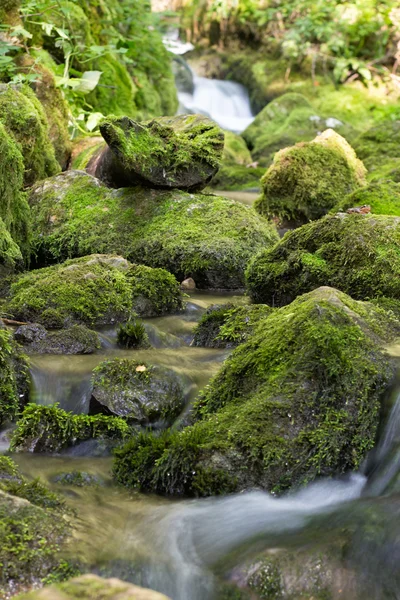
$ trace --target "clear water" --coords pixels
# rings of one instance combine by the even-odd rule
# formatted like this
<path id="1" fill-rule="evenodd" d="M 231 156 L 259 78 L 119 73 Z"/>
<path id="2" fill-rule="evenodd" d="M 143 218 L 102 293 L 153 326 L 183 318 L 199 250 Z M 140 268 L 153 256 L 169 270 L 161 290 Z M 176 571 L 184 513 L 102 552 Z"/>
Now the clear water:
<path id="1" fill-rule="evenodd" d="M 321 480 L 279 499 L 261 491 L 252 491 L 223 498 L 185 501 L 166 499 L 127 491 L 112 484 L 110 458 L 79 457 L 75 456 L 16 455 L 15 459 L 28 477 L 39 476 L 54 489 L 65 495 L 67 503 L 77 510 L 78 522 L 70 552 L 72 559 L 81 559 L 90 565 L 90 569 L 103 575 L 120 577 L 164 592 L 174 600 L 218 600 L 215 583 L 222 578 L 235 579 L 238 565 L 264 551 L 275 553 L 324 547 L 347 531 L 351 532 L 346 562 L 340 569 L 331 597 L 349 600 L 388 600 L 400 598 L 399 562 L 400 556 L 400 501 L 389 485 L 399 473 L 400 455 L 397 451 L 400 432 L 400 394 L 395 394 L 393 405 L 375 452 L 366 463 L 363 473 L 351 474 L 339 480 Z M 109 356 L 129 356 L 169 366 L 187 378 L 189 394 L 193 397 L 218 369 L 227 352 L 190 347 L 191 332 L 196 321 L 209 304 L 231 300 L 231 295 L 193 294 L 185 314 L 149 320 L 147 326 L 157 347 L 147 351 L 121 351 L 114 348 L 114 331 L 103 331 L 105 346 L 98 355 L 83 357 L 42 356 L 34 358 L 33 372 L 36 401 L 46 403 L 58 401 L 65 407 L 79 412 L 87 410 L 91 371 L 98 362 Z M 103 486 L 81 488 L 62 486 L 53 480 L 58 473 L 82 470 L 98 476 L 103 482 Z"/>

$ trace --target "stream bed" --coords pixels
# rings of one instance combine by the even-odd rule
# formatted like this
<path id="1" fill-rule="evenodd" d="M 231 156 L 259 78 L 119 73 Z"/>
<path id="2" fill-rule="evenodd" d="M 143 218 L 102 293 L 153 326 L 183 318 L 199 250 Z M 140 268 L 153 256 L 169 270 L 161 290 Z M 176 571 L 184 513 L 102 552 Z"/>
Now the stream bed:
<path id="1" fill-rule="evenodd" d="M 364 582 L 369 591 L 368 600 L 400 598 L 397 561 L 400 556 L 399 512 L 396 491 L 388 493 L 388 486 L 399 472 L 398 446 L 400 427 L 400 402 L 397 398 L 376 451 L 361 473 L 351 474 L 338 480 L 321 480 L 279 499 L 257 490 L 218 499 L 192 500 L 174 500 L 128 491 L 112 483 L 112 458 L 91 456 L 90 446 L 77 447 L 59 456 L 36 454 L 17 454 L 13 457 L 27 477 L 38 477 L 66 498 L 67 504 L 76 511 L 78 522 L 70 548 L 71 560 L 89 564 L 92 571 L 105 576 L 115 576 L 163 592 L 175 600 L 218 600 L 219 579 L 239 580 L 238 565 L 264 551 L 294 550 L 324 546 L 348 530 L 352 531 L 347 566 L 338 573 L 336 597 L 351 600 L 359 596 L 354 595 L 354 580 Z M 186 311 L 182 314 L 146 320 L 146 327 L 154 348 L 142 351 L 116 349 L 114 330 L 102 330 L 103 348 L 98 354 L 86 356 L 32 356 L 33 395 L 36 403 L 49 404 L 59 402 L 61 407 L 79 413 L 88 412 L 91 370 L 103 359 L 118 356 L 127 356 L 172 368 L 184 378 L 189 402 L 218 370 L 229 351 L 191 347 L 193 327 L 208 305 L 232 300 L 244 302 L 246 298 L 227 294 L 194 293 L 188 300 Z M 57 476 L 76 471 L 89 473 L 97 485 L 80 487 L 57 483 Z M 373 538 L 377 529 L 379 544 Z"/>

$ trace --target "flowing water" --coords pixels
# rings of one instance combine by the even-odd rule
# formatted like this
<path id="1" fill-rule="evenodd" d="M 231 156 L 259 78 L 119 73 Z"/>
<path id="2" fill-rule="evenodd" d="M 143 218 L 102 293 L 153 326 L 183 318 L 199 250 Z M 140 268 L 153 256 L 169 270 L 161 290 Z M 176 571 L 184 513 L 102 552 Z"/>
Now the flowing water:
<path id="1" fill-rule="evenodd" d="M 276 498 L 264 492 L 252 491 L 219 499 L 178 501 L 130 492 L 113 485 L 111 475 L 112 458 L 81 456 L 72 453 L 56 456 L 18 454 L 15 458 L 24 473 L 32 477 L 39 476 L 54 489 L 65 495 L 67 503 L 78 511 L 78 523 L 70 551 L 72 559 L 85 561 L 93 571 L 106 576 L 115 576 L 159 590 L 175 600 L 219 600 L 217 589 L 222 578 L 241 582 L 240 565 L 265 551 L 274 555 L 319 549 L 329 557 L 328 548 L 346 533 L 346 563 L 333 567 L 330 561 L 328 567 L 336 570 L 331 598 L 388 600 L 400 598 L 399 564 L 400 554 L 399 505 L 395 483 L 400 471 L 400 391 L 395 398 L 377 447 L 361 472 L 336 480 L 321 480 L 281 498 Z M 180 373 L 186 382 L 188 397 L 193 397 L 217 370 L 228 353 L 221 351 L 190 347 L 191 333 L 196 321 L 209 304 L 231 300 L 229 295 L 194 294 L 190 299 L 186 312 L 180 315 L 147 320 L 146 326 L 156 348 L 144 351 L 122 351 L 115 349 L 115 331 L 102 331 L 103 349 L 97 355 L 82 357 L 39 356 L 34 358 L 32 370 L 35 400 L 42 403 L 58 402 L 66 408 L 79 412 L 86 412 L 90 393 L 90 372 L 100 361 L 113 356 L 128 356 L 167 366 Z M 99 486 L 80 488 L 58 484 L 55 475 L 76 470 L 87 472 L 98 478 Z"/>

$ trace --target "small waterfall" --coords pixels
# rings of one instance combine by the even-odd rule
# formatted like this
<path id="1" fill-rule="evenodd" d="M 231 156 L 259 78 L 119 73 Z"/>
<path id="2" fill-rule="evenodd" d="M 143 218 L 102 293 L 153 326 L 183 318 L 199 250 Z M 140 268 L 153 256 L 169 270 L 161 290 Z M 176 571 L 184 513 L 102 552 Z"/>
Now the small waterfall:
<path id="1" fill-rule="evenodd" d="M 240 84 L 232 81 L 227 81 L 205 78 L 194 75 L 193 78 L 194 89 L 192 94 L 185 92 L 179 92 L 178 96 L 181 106 L 180 113 L 199 113 L 208 116 L 215 121 L 224 129 L 237 133 L 241 133 L 254 119 L 251 109 L 249 97 L 247 89 Z"/>
<path id="2" fill-rule="evenodd" d="M 73 412 L 77 414 L 87 414 L 88 410 L 92 387 L 91 380 L 91 369 L 83 373 L 81 369 L 76 369 L 76 361 L 67 360 L 71 357 L 65 356 L 56 360 L 52 357 L 47 356 L 47 362 L 37 359 L 32 361 L 31 374 L 32 386 L 31 401 L 41 405 L 51 405 L 58 403 L 62 409 Z"/>

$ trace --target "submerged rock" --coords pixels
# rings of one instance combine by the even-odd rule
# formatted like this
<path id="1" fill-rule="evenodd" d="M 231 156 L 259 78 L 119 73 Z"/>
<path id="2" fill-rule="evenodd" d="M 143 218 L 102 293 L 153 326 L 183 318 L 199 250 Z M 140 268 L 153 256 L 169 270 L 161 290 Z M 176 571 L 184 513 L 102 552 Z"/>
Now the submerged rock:
<path id="1" fill-rule="evenodd" d="M 55 331 L 47 331 L 43 325 L 33 323 L 20 326 L 14 333 L 14 337 L 18 342 L 24 346 L 24 351 L 29 354 L 65 354 L 69 355 L 84 354 L 91 354 L 100 348 L 100 340 L 98 334 L 82 325 L 75 325 L 69 328 Z"/>
<path id="2" fill-rule="evenodd" d="M 57 265 L 23 274 L 11 286 L 10 296 L 6 309 L 18 319 L 42 324 L 48 327 L 69 327 L 75 324 L 85 324 L 91 326 L 114 324 L 126 320 L 135 315 L 137 309 L 143 316 L 151 316 L 173 312 L 182 306 L 181 294 L 178 282 L 172 275 L 163 270 L 133 265 L 120 256 L 96 254 L 73 260 Z M 75 328 L 67 333 L 52 333 L 48 342 L 54 345 L 74 347 L 74 337 L 77 344 L 90 345 L 95 344 L 93 337 L 83 336 L 84 330 Z"/>
<path id="3" fill-rule="evenodd" d="M 128 421 L 147 425 L 162 421 L 171 424 L 180 414 L 185 404 L 185 399 L 183 387 L 179 378 L 175 372 L 167 368 L 141 363 L 134 360 L 119 358 L 102 362 L 94 371 L 92 395 L 89 408 L 89 414 L 95 414 L 102 413 L 126 418 Z"/>
<path id="4" fill-rule="evenodd" d="M 181 115 L 174 117 L 160 117 L 149 122 L 139 123 L 127 117 L 109 117 L 103 120 L 100 126 L 100 131 L 108 146 L 99 150 L 90 160 L 87 166 L 88 173 L 97 177 L 108 185 L 115 188 L 130 187 L 141 184 L 156 188 L 179 189 L 191 191 L 203 189 L 217 172 L 222 154 L 224 138 L 223 132 L 213 121 L 201 115 Z"/>
<path id="5" fill-rule="evenodd" d="M 169 600 L 166 596 L 157 592 L 134 585 L 114 578 L 110 579 L 104 579 L 96 575 L 88 574 L 40 590 L 36 590 L 28 593 L 21 596 L 21 600 L 63 600 L 159 600 Z"/>
<path id="6" fill-rule="evenodd" d="M 258 249 L 271 246 L 279 239 L 275 226 L 258 216 L 254 210 L 236 201 L 212 195 L 134 188 L 119 190 L 109 190 L 96 179 L 79 171 L 73 171 L 45 181 L 34 188 L 31 197 L 32 211 L 34 256 L 41 267 L 49 261 L 58 261 L 95 252 L 115 252 L 132 261 L 154 267 L 163 267 L 175 275 L 180 282 L 192 276 L 198 288 L 218 288 L 233 289 L 242 288 L 244 284 L 244 271 L 249 260 Z"/>
<path id="7" fill-rule="evenodd" d="M 247 288 L 254 302 L 264 302 L 271 305 L 278 306 L 290 303 L 299 295 L 312 290 L 322 285 L 330 285 L 336 287 L 357 299 L 366 299 L 383 296 L 400 298 L 400 279 L 395 275 L 400 269 L 400 217 L 366 214 L 349 214 L 339 213 L 301 227 L 289 233 L 270 251 L 261 251 L 250 264 L 247 271 Z"/>
<path id="8" fill-rule="evenodd" d="M 400 335 L 400 322 L 392 313 L 368 303 L 358 302 L 333 288 L 321 288 L 299 298 L 289 306 L 276 310 L 258 322 L 248 340 L 236 348 L 195 404 L 192 419 L 193 425 L 160 438 L 147 434 L 134 439 L 116 451 L 114 470 L 117 480 L 125 485 L 167 494 L 200 495 L 222 494 L 256 486 L 278 494 L 293 486 L 300 486 L 320 476 L 331 476 L 357 469 L 374 443 L 379 420 L 381 399 L 391 382 L 395 372 L 395 364 L 390 362 L 382 349 L 385 342 Z"/>
<path id="9" fill-rule="evenodd" d="M 332 130 L 327 130 L 322 134 L 316 137 L 312 142 L 300 143 L 280 151 L 275 156 L 273 165 L 269 168 L 262 180 L 262 196 L 255 202 L 255 207 L 261 214 L 300 224 L 323 216 L 345 196 L 366 183 L 365 176 L 367 171 L 347 141 Z"/>

